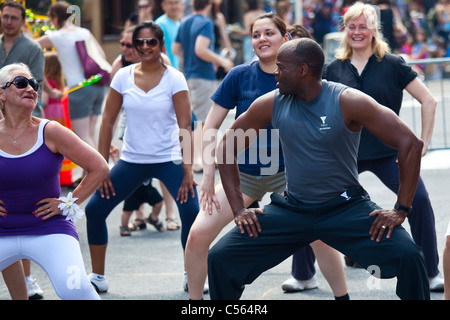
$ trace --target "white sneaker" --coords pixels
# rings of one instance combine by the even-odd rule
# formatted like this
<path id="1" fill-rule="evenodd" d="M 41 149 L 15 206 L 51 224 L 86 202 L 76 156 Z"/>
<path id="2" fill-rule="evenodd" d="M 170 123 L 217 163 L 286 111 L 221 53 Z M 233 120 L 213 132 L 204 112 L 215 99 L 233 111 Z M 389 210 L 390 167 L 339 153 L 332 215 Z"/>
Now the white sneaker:
<path id="1" fill-rule="evenodd" d="M 42 290 L 35 279 L 31 278 L 31 275 L 30 277 L 26 277 L 26 282 L 28 297 L 30 300 L 34 300 L 43 299 L 43 292 Z"/>
<path id="2" fill-rule="evenodd" d="M 184 272 L 184 276 L 183 287 L 184 291 L 187 292 L 189 291 L 188 287 L 187 276 L 186 272 Z M 205 283 L 204 286 L 203 293 L 205 293 L 205 294 L 209 292 L 209 288 L 207 283 Z"/>
<path id="3" fill-rule="evenodd" d="M 104 293 L 108 291 L 108 282 L 105 276 L 100 276 L 92 273 L 88 276 L 91 283 L 94 287 L 98 293 Z"/>
<path id="4" fill-rule="evenodd" d="M 439 273 L 438 275 L 434 277 L 429 279 L 430 287 L 430 291 L 439 292 L 445 291 L 444 290 L 444 280 L 441 274 Z"/>
<path id="5" fill-rule="evenodd" d="M 314 275 L 311 279 L 302 281 L 296 279 L 292 277 L 284 282 L 282 285 L 282 290 L 286 292 L 296 292 L 311 289 L 317 288 L 318 286 L 318 282 L 316 276 Z"/>

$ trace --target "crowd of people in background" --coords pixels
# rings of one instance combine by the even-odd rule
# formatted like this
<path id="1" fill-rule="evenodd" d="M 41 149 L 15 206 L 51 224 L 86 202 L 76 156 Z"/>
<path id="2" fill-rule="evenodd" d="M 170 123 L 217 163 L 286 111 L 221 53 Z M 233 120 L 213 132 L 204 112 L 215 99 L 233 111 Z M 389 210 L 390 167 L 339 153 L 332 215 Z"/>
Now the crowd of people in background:
<path id="1" fill-rule="evenodd" d="M 384 37 L 389 44 L 392 52 L 398 54 L 403 54 L 412 59 L 432 57 L 450 57 L 450 2 L 446 0 L 364 0 L 307 0 L 302 2 L 302 19 L 300 24 L 307 29 L 319 44 L 324 45 L 324 38 L 327 34 L 342 31 L 342 16 L 350 6 L 356 2 L 370 3 L 379 8 L 381 26 Z M 280 16 L 288 27 L 297 24 L 294 2 L 290 0 L 244 0 L 243 5 L 243 14 L 242 21 L 238 23 L 242 29 L 242 36 L 248 36 L 248 24 L 258 15 L 265 12 L 275 13 Z M 164 15 L 164 0 L 153 0 L 148 7 L 148 17 L 155 20 Z M 214 4 L 211 17 L 219 27 L 217 14 L 228 24 L 232 24 L 221 11 L 223 0 L 213 0 Z M 181 0 L 180 19 L 192 13 L 191 0 Z M 221 32 L 220 37 L 220 43 L 222 49 L 231 47 L 228 37 Z M 245 38 L 242 45 L 244 52 L 244 63 L 253 57 L 250 53 L 245 56 Z M 127 20 L 128 25 L 139 16 L 138 12 Z M 234 26 L 228 30 L 234 30 Z"/>
<path id="2" fill-rule="evenodd" d="M 86 206 L 88 237 L 91 252 L 93 273 L 88 277 L 98 292 L 108 291 L 108 283 L 105 276 L 105 257 L 108 240 L 105 220 L 115 206 L 125 200 L 120 230 L 121 236 L 130 236 L 132 231 L 146 229 L 146 222 L 162 232 L 165 228 L 158 217 L 164 202 L 166 211 L 166 230 L 182 230 L 182 249 L 193 256 L 186 258 L 188 275 L 185 271 L 183 286 L 186 292 L 191 282 L 190 298 L 199 299 L 209 289 L 205 283 L 207 250 L 224 223 L 231 221 L 232 217 L 224 189 L 214 190 L 214 165 L 207 167 L 202 161 L 202 125 L 219 126 L 231 108 L 238 107 L 238 114 L 244 113 L 258 96 L 252 96 L 243 106 L 239 105 L 240 94 L 236 94 L 236 101 L 230 101 L 230 78 L 241 76 L 238 72 L 270 75 L 261 91 L 261 95 L 276 88 L 274 75 L 263 67 L 276 69 L 276 54 L 281 45 L 291 39 L 311 38 L 324 48 L 327 34 L 342 32 L 343 16 L 356 2 L 371 3 L 377 8 L 383 36 L 392 54 L 402 56 L 405 60 L 444 57 L 450 56 L 450 0 L 380 0 L 366 1 L 344 0 L 303 0 L 301 25 L 296 22 L 293 2 L 289 0 L 245 0 L 243 18 L 238 30 L 231 26 L 222 10 L 224 0 L 138 0 L 136 10 L 124 23 L 120 43 L 121 53 L 112 64 L 112 83 L 107 96 L 107 85 L 93 85 L 69 94 L 68 100 L 71 129 L 80 139 L 70 138 L 89 152 L 96 148 L 106 161 L 113 160 L 115 165 L 106 178 L 97 180 L 100 187 Z M 16 73 L 30 84 L 33 74 L 43 90 L 34 90 L 35 100 L 41 108 L 24 112 L 27 122 L 32 114 L 69 126 L 62 110 L 63 91 L 83 81 L 82 66 L 76 63 L 76 41 L 91 39 L 98 45 L 101 55 L 106 56 L 88 29 L 70 26 L 66 20 L 68 2 L 60 1 L 50 7 L 50 18 L 57 31 L 38 38 L 36 43 L 25 42 L 20 17 L 20 8 L 14 5 L 2 13 L 3 36 L 5 63 L 22 62 L 31 67 Z M 185 162 L 186 154 L 180 155 L 181 165 L 170 162 L 172 155 L 162 148 L 157 149 L 150 143 L 136 143 L 144 130 L 168 142 L 172 133 L 147 125 L 153 121 L 190 132 L 193 145 L 191 162 Z M 17 281 L 17 274 L 27 276 L 28 297 L 42 298 L 42 291 L 30 274 L 29 262 L 25 256 L 21 266 L 17 263 L 3 273 L 13 298 L 23 298 L 22 283 Z M 255 193 L 250 186 L 257 183 L 253 179 L 261 174 L 257 172 L 240 173 L 248 180 L 244 190 L 246 207 L 257 206 L 263 194 L 270 191 L 282 192 L 286 184 L 283 169 L 270 178 L 280 180 L 280 184 Z M 276 45 L 270 55 L 257 48 L 254 31 L 262 21 L 276 32 Z M 438 79 L 450 73 L 445 64 L 440 67 L 424 65 L 413 66 L 410 79 Z M 166 113 L 152 113 L 148 119 L 134 104 L 145 105 L 146 94 L 152 91 L 155 99 L 162 99 Z M 22 46 L 38 52 L 34 61 L 21 60 L 11 43 L 19 37 Z M 331 276 L 328 280 L 336 297 L 348 297 L 344 278 L 333 281 Z M 121 127 L 124 148 L 120 153 L 112 143 L 118 119 L 128 124 Z M 229 214 L 213 226 L 207 224 L 213 207 L 227 209 Z M 438 291 L 444 289 L 436 260 L 428 270 L 429 278 L 439 277 Z M 204 173 L 205 181 L 197 190 L 193 177 L 193 172 Z M 310 247 L 307 253 L 296 253 L 300 258 L 314 264 L 314 253 Z M 313 244 L 315 254 L 326 251 L 329 258 L 332 254 L 324 244 Z M 153 206 L 153 212 L 146 219 L 143 211 L 144 202 Z M 304 286 L 304 282 L 291 279 L 288 288 Z M 153 177 L 159 180 L 162 196 L 152 185 Z M 263 82 L 244 79 L 243 84 L 250 87 Z M 15 79 L 2 84 L 18 88 L 22 89 Z M 43 132 L 45 124 L 34 123 L 35 132 Z M 6 217 L 3 201 L 0 197 L 0 217 Z M 239 34 L 240 43 L 233 43 L 231 32 Z M 435 240 L 433 236 L 431 257 L 436 258 Z M 233 69 L 235 65 L 245 63 L 249 69 Z M 82 196 L 84 202 L 93 191 L 92 187 Z M 199 200 L 208 201 L 208 207 L 198 207 Z M 161 83 L 165 86 L 161 92 L 153 90 Z M 177 221 L 174 203 L 178 209 L 181 225 Z M 134 163 L 145 164 L 140 170 L 133 167 Z M 89 182 L 89 170 L 81 177 Z M 100 117 L 102 121 L 100 132 L 96 131 Z M 132 212 L 136 210 L 136 218 L 129 222 Z M 98 299 L 97 294 L 90 292 L 91 298 Z M 407 82 L 398 92 L 408 89 Z M 411 68 L 400 61 L 401 68 Z M 419 180 L 422 191 L 426 193 L 423 183 Z M 189 238 L 191 225 L 194 234 Z M 314 279 L 314 271 L 307 280 Z M 392 166 L 396 168 L 394 154 Z M 432 128 L 426 138 L 431 138 Z M 26 272 L 16 272 L 24 267 Z M 121 109 L 127 110 L 126 118 Z M 3 268 L 10 261 L 3 261 Z M 44 52 L 53 47 L 57 50 Z"/>
<path id="3" fill-rule="evenodd" d="M 305 27 L 313 36 L 318 43 L 324 46 L 324 38 L 327 34 L 341 31 L 342 23 L 342 18 L 349 6 L 356 2 L 370 3 L 378 7 L 383 35 L 390 46 L 391 52 L 402 55 L 407 60 L 448 57 L 450 56 L 450 2 L 446 0 L 368 0 L 364 1 L 346 0 L 303 0 L 301 25 Z M 274 11 L 281 15 L 287 24 L 295 24 L 294 8 L 290 0 L 278 0 L 271 6 L 267 5 L 268 1 L 262 1 L 261 9 Z M 419 65 L 415 70 L 421 76 L 430 79 L 438 79 L 447 75 L 450 71 L 446 65 L 439 69 L 434 65 L 423 66 Z"/>

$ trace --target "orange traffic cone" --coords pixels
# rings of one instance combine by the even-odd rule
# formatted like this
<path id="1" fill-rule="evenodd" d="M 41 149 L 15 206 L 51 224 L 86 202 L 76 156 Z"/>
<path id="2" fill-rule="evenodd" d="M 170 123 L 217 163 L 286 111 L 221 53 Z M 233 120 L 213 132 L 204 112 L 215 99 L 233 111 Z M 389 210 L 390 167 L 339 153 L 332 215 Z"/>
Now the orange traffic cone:
<path id="1" fill-rule="evenodd" d="M 63 186 L 69 186 L 73 185 L 74 181 L 73 182 L 72 170 L 78 166 L 69 160 L 70 159 L 65 158 L 60 172 L 60 185 Z M 66 125 L 67 128 L 71 129 L 70 117 L 69 113 L 68 104 L 68 95 L 65 95 L 62 100 Z"/>

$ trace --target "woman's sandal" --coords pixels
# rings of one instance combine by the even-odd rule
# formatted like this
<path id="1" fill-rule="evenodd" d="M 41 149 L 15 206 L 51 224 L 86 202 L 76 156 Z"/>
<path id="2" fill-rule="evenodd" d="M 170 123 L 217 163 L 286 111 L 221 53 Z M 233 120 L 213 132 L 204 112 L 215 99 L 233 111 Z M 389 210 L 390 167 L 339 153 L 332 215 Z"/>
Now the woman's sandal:
<path id="1" fill-rule="evenodd" d="M 155 220 L 154 220 L 149 216 L 146 220 L 148 223 L 152 225 L 160 232 L 164 231 L 164 227 L 162 223 L 159 219 Z"/>
<path id="2" fill-rule="evenodd" d="M 170 218 L 166 218 L 167 230 L 172 231 L 178 230 L 180 227 L 174 219 Z"/>
<path id="3" fill-rule="evenodd" d="M 131 236 L 131 232 L 129 227 L 127 226 L 120 226 L 120 235 L 123 236 Z"/>
<path id="4" fill-rule="evenodd" d="M 130 223 L 129 226 L 130 231 L 133 231 L 146 229 L 146 222 L 144 220 L 136 218 L 136 219 L 132 220 L 134 221 Z"/>

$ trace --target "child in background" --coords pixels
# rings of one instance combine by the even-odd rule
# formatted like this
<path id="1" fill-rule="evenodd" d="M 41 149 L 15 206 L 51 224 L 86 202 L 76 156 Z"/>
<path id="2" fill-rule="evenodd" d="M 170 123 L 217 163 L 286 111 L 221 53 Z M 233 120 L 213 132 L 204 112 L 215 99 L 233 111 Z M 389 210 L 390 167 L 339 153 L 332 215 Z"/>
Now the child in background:
<path id="1" fill-rule="evenodd" d="M 44 75 L 49 85 L 53 88 L 61 91 L 65 88 L 64 81 L 64 77 L 61 66 L 58 60 L 57 53 L 53 51 L 44 52 L 45 62 Z M 53 120 L 58 122 L 63 125 L 67 127 L 67 123 L 61 99 L 56 99 L 50 98 L 44 91 L 42 100 L 44 105 L 44 115 L 46 119 Z"/>
<path id="2" fill-rule="evenodd" d="M 164 227 L 162 223 L 158 218 L 163 205 L 163 198 L 156 188 L 152 187 L 152 178 L 150 180 L 143 184 L 124 201 L 123 210 L 121 218 L 120 235 L 123 236 L 130 236 L 132 231 L 146 229 L 146 222 L 152 225 L 160 232 L 164 231 Z M 153 208 L 147 219 L 143 215 L 143 210 L 142 206 L 147 203 Z M 129 220 L 134 210 L 136 213 L 136 218 L 129 224 Z"/>
<path id="3" fill-rule="evenodd" d="M 146 222 L 152 225 L 160 232 L 164 231 L 164 227 L 162 223 L 158 218 L 162 208 L 164 199 L 156 188 L 153 187 L 152 183 L 152 179 L 145 182 L 124 201 L 122 215 L 121 214 L 120 236 L 131 236 L 131 232 L 134 231 L 146 229 Z M 113 143 L 110 147 L 110 156 L 113 161 L 116 162 L 120 159 L 120 151 Z M 144 215 L 144 206 L 146 202 L 153 208 L 147 219 Z M 135 212 L 135 218 L 130 224 L 129 220 L 134 210 Z M 170 229 L 168 224 L 168 230 L 176 230 L 174 229 Z"/>
<path id="4" fill-rule="evenodd" d="M 425 30 L 421 28 L 418 28 L 413 36 L 414 41 L 412 45 L 410 58 L 414 60 L 428 58 L 428 55 L 427 34 Z M 425 65 L 418 65 L 416 66 L 420 69 L 420 73 L 423 77 L 424 73 Z"/>

